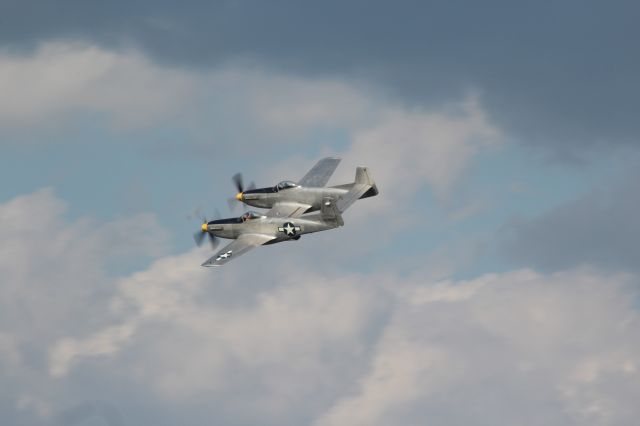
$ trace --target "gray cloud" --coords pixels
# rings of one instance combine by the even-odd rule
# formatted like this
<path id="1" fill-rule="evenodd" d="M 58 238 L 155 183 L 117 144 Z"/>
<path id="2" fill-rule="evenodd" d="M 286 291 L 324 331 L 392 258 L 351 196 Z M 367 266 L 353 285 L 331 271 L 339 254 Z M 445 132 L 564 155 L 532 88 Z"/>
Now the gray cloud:
<path id="1" fill-rule="evenodd" d="M 152 1 L 91 3 L 67 0 L 56 4 L 12 2 L 4 6 L 0 37 L 5 48 L 20 49 L 34 47 L 39 42 L 59 38 L 80 38 L 112 47 L 137 46 L 159 61 L 180 66 L 207 67 L 238 61 L 250 64 L 255 62 L 287 72 L 308 75 L 337 76 L 384 84 L 390 91 L 410 103 L 427 104 L 461 96 L 470 89 L 478 90 L 498 123 L 521 139 L 546 145 L 561 153 L 580 152 L 574 148 L 595 144 L 636 143 L 640 134 L 640 126 L 634 112 L 638 110 L 640 59 L 634 41 L 640 38 L 640 29 L 636 24 L 638 3 L 629 1 L 611 3 L 575 1 L 547 4 L 502 1 L 480 2 L 322 2 L 318 3 L 239 1 L 177 3 Z"/>
<path id="2" fill-rule="evenodd" d="M 626 174 L 625 178 L 593 190 L 577 199 L 567 202 L 536 218 L 516 218 L 502 230 L 507 233 L 502 242 L 501 250 L 504 256 L 519 265 L 529 265 L 549 271 L 557 270 L 582 264 L 589 264 L 613 270 L 621 269 L 637 271 L 640 267 L 640 251 L 637 246 L 640 239 L 640 222 L 637 215 L 640 210 L 640 193 L 637 186 L 640 176 L 636 172 Z"/>
<path id="3" fill-rule="evenodd" d="M 85 401 L 61 413 L 58 418 L 54 423 L 58 425 L 72 426 L 86 424 L 85 422 L 91 419 L 99 419 L 103 420 L 106 426 L 119 426 L 124 425 L 121 413 L 111 404 L 100 401 Z"/>

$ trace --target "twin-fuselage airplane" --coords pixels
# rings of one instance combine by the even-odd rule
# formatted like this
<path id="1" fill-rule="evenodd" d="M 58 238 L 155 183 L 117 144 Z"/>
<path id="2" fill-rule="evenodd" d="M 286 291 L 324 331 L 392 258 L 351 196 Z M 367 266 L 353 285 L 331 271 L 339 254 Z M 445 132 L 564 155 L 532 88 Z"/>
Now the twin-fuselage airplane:
<path id="1" fill-rule="evenodd" d="M 239 201 L 254 207 L 271 209 L 263 214 L 250 211 L 240 217 L 209 221 L 202 224 L 201 230 L 196 236 L 196 241 L 200 244 L 206 234 L 214 241 L 218 237 L 234 240 L 201 265 L 204 266 L 217 266 L 222 265 L 257 246 L 298 239 L 302 235 L 336 228 L 343 225 L 342 213 L 357 200 L 377 195 L 378 190 L 366 167 L 357 167 L 355 182 L 331 187 L 324 187 L 338 165 L 341 159 L 328 157 L 321 160 L 297 183 L 284 181 L 272 187 L 242 190 L 234 197 Z"/>

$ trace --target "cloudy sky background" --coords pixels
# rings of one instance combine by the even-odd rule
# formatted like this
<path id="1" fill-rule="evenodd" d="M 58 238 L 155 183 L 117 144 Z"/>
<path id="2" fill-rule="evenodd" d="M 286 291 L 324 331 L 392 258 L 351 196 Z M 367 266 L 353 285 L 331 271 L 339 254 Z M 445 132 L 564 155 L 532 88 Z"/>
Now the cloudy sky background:
<path id="1" fill-rule="evenodd" d="M 3 425 L 338 425 L 629 425 L 640 416 L 639 223 L 640 87 L 639 8 L 635 2 L 393 2 L 264 2 L 239 0 L 214 2 L 22 2 L 5 0 L 0 7 L 0 411 Z M 370 166 L 381 195 L 355 204 L 346 215 L 344 228 L 257 250 L 219 270 L 200 268 L 210 249 L 193 247 L 192 233 L 200 226 L 196 212 L 230 214 L 225 202 L 234 192 L 230 177 L 239 170 L 263 187 L 284 179 L 298 180 L 320 156 L 343 157 L 332 183 L 352 182 L 356 165 Z"/>

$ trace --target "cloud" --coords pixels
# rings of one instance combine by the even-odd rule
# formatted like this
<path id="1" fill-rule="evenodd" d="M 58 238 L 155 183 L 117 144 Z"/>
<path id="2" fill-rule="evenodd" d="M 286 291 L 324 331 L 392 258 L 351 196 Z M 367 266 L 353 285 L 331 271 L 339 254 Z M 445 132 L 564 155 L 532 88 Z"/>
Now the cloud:
<path id="1" fill-rule="evenodd" d="M 392 203 L 406 199 L 417 191 L 425 183 L 429 185 L 439 197 L 445 197 L 450 191 L 455 182 L 460 178 L 474 154 L 480 149 L 486 147 L 500 138 L 499 130 L 489 122 L 483 109 L 473 97 L 457 105 L 457 113 L 442 111 L 410 111 L 399 109 L 389 110 L 387 115 L 380 119 L 377 124 L 354 132 L 353 142 L 345 156 L 349 162 L 366 165 L 375 171 L 375 179 L 380 181 L 381 186 L 389 189 L 387 200 Z"/>
<path id="2" fill-rule="evenodd" d="M 625 173 L 623 178 L 618 178 L 609 183 L 602 183 L 587 193 L 575 199 L 562 204 L 537 217 L 529 218 L 525 217 L 515 218 L 502 229 L 504 236 L 501 240 L 500 250 L 503 256 L 516 264 L 534 266 L 550 272 L 582 264 L 589 264 L 612 270 L 624 269 L 637 271 L 640 264 L 640 254 L 637 249 L 637 243 L 640 238 L 640 226 L 637 219 L 637 213 L 640 209 L 640 197 L 636 188 L 638 174 L 634 171 Z"/>
<path id="3" fill-rule="evenodd" d="M 116 352 L 120 343 L 128 341 L 133 334 L 133 327 L 128 324 L 124 324 L 126 325 L 109 327 L 98 334 L 85 341 L 79 342 L 73 339 L 69 338 L 57 342 L 51 353 L 50 372 L 52 376 L 57 377 L 67 374 L 71 363 L 74 359 L 80 356 L 95 356 L 108 355 Z"/>
<path id="4" fill-rule="evenodd" d="M 547 276 L 524 270 L 498 275 L 491 275 L 460 283 L 446 282 L 429 286 L 415 284 L 405 287 L 406 292 L 398 300 L 393 316 L 377 344 L 369 371 L 359 380 L 359 390 L 344 395 L 314 424 L 321 425 L 339 425 L 414 424 L 419 421 L 434 424 L 469 424 L 481 419 L 483 424 L 626 424 L 633 421 L 635 409 L 628 404 L 640 393 L 637 383 L 638 363 L 637 327 L 639 318 L 632 301 L 635 295 L 620 277 L 604 277 L 585 270 L 575 270 Z"/>
<path id="5" fill-rule="evenodd" d="M 640 65 L 633 41 L 639 38 L 636 22 L 637 3 L 627 1 L 614 6 L 594 1 L 566 1 L 550 10 L 537 4 L 516 5 L 500 0 L 475 4 L 443 2 L 349 2 L 327 1 L 312 6 L 292 5 L 288 2 L 226 1 L 207 4 L 190 2 L 188 6 L 144 1 L 124 7 L 121 1 L 90 8 L 71 0 L 53 6 L 44 1 L 32 8 L 16 2 L 6 9 L 0 35 L 4 45 L 14 50 L 28 50 L 45 41 L 73 39 L 110 49 L 137 48 L 157 62 L 199 69 L 224 67 L 231 63 L 242 63 L 308 78 L 325 77 L 357 80 L 385 90 L 408 103 L 429 107 L 463 96 L 471 88 L 481 91 L 483 101 L 498 124 L 520 139 L 565 154 L 579 154 L 585 147 L 600 144 L 606 148 L 620 144 L 636 144 L 639 128 L 633 112 L 638 110 L 638 78 Z"/>
<path id="6" fill-rule="evenodd" d="M 65 119 L 70 115 L 105 114 L 119 126 L 137 126 L 155 121 L 179 110 L 188 95 L 194 91 L 193 81 L 178 71 L 155 66 L 140 54 L 132 51 L 118 53 L 79 43 L 44 43 L 33 54 L 19 54 L 7 51 L 0 52 L 0 91 L 4 94 L 0 103 L 0 122 L 6 126 L 29 126 L 46 124 L 53 125 L 56 120 Z"/>
<path id="7" fill-rule="evenodd" d="M 366 92 L 362 88 L 339 79 L 310 79 L 282 76 L 263 70 L 233 67 L 214 70 L 175 69 L 152 63 L 138 52 L 129 50 L 121 52 L 79 44 L 43 44 L 32 55 L 22 56 L 6 53 L 0 57 L 0 83 L 9 95 L 0 106 L 0 120 L 29 132 L 58 121 L 86 125 L 86 112 L 100 113 L 111 122 L 121 125 L 141 126 L 146 129 L 161 125 L 164 133 L 185 135 L 166 141 L 166 137 L 152 139 L 153 154 L 171 157 L 192 155 L 198 158 L 208 155 L 219 157 L 235 150 L 242 156 L 249 150 L 257 156 L 273 156 L 271 146 L 283 153 L 283 165 L 273 165 L 269 185 L 282 178 L 298 179 L 312 163 L 297 153 L 300 139 L 313 140 L 314 148 L 328 155 L 342 155 L 345 160 L 333 181 L 350 182 L 356 165 L 370 166 L 381 189 L 394 189 L 387 193 L 385 208 L 402 203 L 426 184 L 444 201 L 476 153 L 502 138 L 502 131 L 492 123 L 477 96 L 470 94 L 458 101 L 446 103 L 435 108 L 413 108 L 391 101 L 378 92 Z M 291 175 L 282 177 L 280 168 Z M 50 143 L 47 137 L 36 143 Z"/>
<path id="8" fill-rule="evenodd" d="M 469 95 L 461 101 L 448 103 L 432 109 L 409 108 L 363 92 L 352 86 L 334 81 L 286 79 L 271 77 L 267 80 L 262 79 L 260 94 L 252 105 L 262 105 L 265 98 L 270 100 L 269 108 L 256 108 L 252 113 L 263 126 L 263 132 L 272 132 L 281 141 L 289 139 L 298 140 L 304 135 L 308 138 L 320 129 L 340 131 L 348 142 L 337 149 L 322 146 L 322 155 L 338 155 L 344 159 L 332 179 L 333 183 L 353 182 L 356 166 L 368 166 L 376 182 L 385 196 L 370 200 L 367 212 L 396 210 L 406 203 L 408 199 L 426 186 L 432 190 L 440 201 L 446 201 L 476 154 L 496 148 L 503 140 L 502 130 L 492 122 L 476 96 Z M 273 165 L 265 180 L 275 183 L 284 178 L 297 180 L 316 162 L 297 154 Z M 290 119 L 291 125 L 285 126 L 286 116 Z M 305 117 L 300 120 L 294 119 L 300 115 Z"/>
<path id="9" fill-rule="evenodd" d="M 166 235 L 151 215 L 141 215 L 130 219 L 144 221 L 149 227 L 132 228 L 128 220 L 117 220 L 100 223 L 86 216 L 69 222 L 66 216 L 68 205 L 56 197 L 52 189 L 43 189 L 34 193 L 17 197 L 0 205 L 0 277 L 0 331 L 0 374 L 5 385 L 0 393 L 7 424 L 20 424 L 37 422 L 50 417 L 60 403 L 47 393 L 57 386 L 52 381 L 43 381 L 42 377 L 48 375 L 46 357 L 48 347 L 69 334 L 85 334 L 110 322 L 109 312 L 101 307 L 101 301 L 114 295 L 112 270 L 107 270 L 109 263 L 126 253 L 131 263 L 136 258 L 138 268 L 149 254 L 161 255 L 166 249 Z M 113 240 L 111 234 L 122 235 L 126 232 L 130 239 Z"/>
<path id="10" fill-rule="evenodd" d="M 132 417 L 157 424 L 170 424 L 178 417 L 197 424 L 204 420 L 237 424 L 413 424 L 427 420 L 434 424 L 467 424 L 481 417 L 486 423 L 567 424 L 630 424 L 638 415 L 640 352 L 637 277 L 578 268 L 547 275 L 524 269 L 460 281 L 433 279 L 425 268 L 414 264 L 410 270 L 347 274 L 321 267 L 321 253 L 315 259 L 318 263 L 296 263 L 295 254 L 284 263 L 277 248 L 263 248 L 263 256 L 253 258 L 250 268 L 227 268 L 214 271 L 198 267 L 205 250 L 161 257 L 137 272 L 116 277 L 105 274 L 105 263 L 112 253 L 136 240 L 144 252 L 151 243 L 136 237 L 105 245 L 104 234 L 84 232 L 93 228 L 88 219 L 69 220 L 64 217 L 66 205 L 47 189 L 1 204 L 0 217 L 5 225 L 0 237 L 3 252 L 1 300 L 0 371 L 4 385 L 0 391 L 9 423 L 47 424 L 96 417 L 122 424 Z M 38 233 L 26 212 L 41 211 L 40 225 L 48 228 L 50 243 L 45 246 L 31 238 Z"/>
<path id="11" fill-rule="evenodd" d="M 315 285 L 320 276 L 310 276 L 310 282 L 300 281 L 297 276 L 284 278 L 272 291 L 259 291 L 239 305 L 229 302 L 223 290 L 210 288 L 213 277 L 201 268 L 196 268 L 199 252 L 193 252 L 178 257 L 161 259 L 149 269 L 122 280 L 119 285 L 119 295 L 110 303 L 121 323 L 85 338 L 60 340 L 50 351 L 50 373 L 58 377 L 68 374 L 70 366 L 83 362 L 90 363 L 92 358 L 130 350 L 149 359 L 141 364 L 142 358 L 126 356 L 128 367 L 137 371 L 137 378 L 155 391 L 159 397 L 187 402 L 204 392 L 228 392 L 237 387 L 253 395 L 256 389 L 266 394 L 253 405 L 256 410 L 274 415 L 285 410 L 291 401 L 304 401 L 316 392 L 316 398 L 327 399 L 335 390 L 336 383 L 354 374 L 341 361 L 362 356 L 367 344 L 364 340 L 376 313 L 384 309 L 385 303 L 373 299 L 376 291 L 367 290 L 363 283 L 353 283 L 348 279 L 333 278 L 321 286 Z M 159 327 L 174 336 L 151 342 L 148 331 Z M 234 279 L 233 274 L 226 274 L 225 285 L 243 286 L 243 277 Z M 299 381 L 299 377 L 313 378 L 313 382 L 307 383 Z M 190 351 L 193 344 L 199 348 L 197 354 Z M 246 386 L 236 380 L 246 376 Z"/>
<path id="12" fill-rule="evenodd" d="M 161 229 L 153 217 L 147 214 L 135 216 L 127 220 L 117 220 L 101 223 L 99 227 L 95 220 L 87 217 L 71 222 L 64 220 L 67 205 L 56 197 L 51 189 L 43 189 L 32 194 L 21 196 L 0 205 L 0 221 L 4 224 L 0 233 L 2 244 L 0 251 L 0 269 L 4 278 L 0 297 L 3 307 L 3 318 L 11 324 L 14 331 L 28 331 L 32 335 L 38 335 L 45 339 L 56 338 L 49 328 L 64 324 L 77 315 L 92 317 L 87 301 L 100 294 L 107 295 L 111 293 L 110 278 L 104 267 L 112 260 L 127 256 L 131 258 L 144 258 L 165 253 L 167 236 Z M 131 226 L 131 221 L 144 221 L 148 226 L 135 228 Z M 78 330 L 92 321 L 74 323 L 72 328 Z M 59 308 L 52 311 L 47 309 L 52 303 Z M 112 239 L 113 234 L 130 238 Z"/>
<path id="13" fill-rule="evenodd" d="M 10 50 L 0 51 L 0 88 L 5 95 L 0 105 L 0 122 L 14 127 L 39 126 L 62 119 L 71 120 L 75 117 L 85 121 L 92 114 L 102 114 L 119 126 L 147 127 L 172 118 L 178 128 L 184 119 L 184 127 L 201 131 L 213 119 L 217 127 L 231 118 L 237 123 L 246 122 L 257 133 L 266 131 L 278 137 L 287 136 L 286 142 L 319 127 L 335 128 L 352 125 L 362 119 L 374 100 L 346 82 L 336 79 L 315 79 L 288 77 L 240 64 L 211 70 L 207 69 L 195 70 L 154 63 L 140 51 L 134 49 L 116 50 L 79 42 L 62 41 L 42 43 L 34 51 L 18 53 Z M 188 115 L 179 112 L 187 109 Z"/>
<path id="14" fill-rule="evenodd" d="M 129 318 L 137 327 L 134 337 L 125 341 L 116 336 L 110 342 L 119 347 L 118 368 L 136 370 L 136 384 L 153 389 L 159 399 L 183 405 L 206 394 L 218 395 L 212 405 L 220 418 L 232 418 L 244 425 L 260 418 L 264 424 L 294 424 L 312 422 L 318 425 L 351 424 L 414 424 L 421 418 L 436 424 L 463 424 L 481 416 L 487 423 L 568 424 L 626 424 L 637 415 L 633 401 L 640 395 L 638 384 L 638 314 L 633 305 L 635 294 L 629 276 L 603 275 L 582 268 L 546 276 L 527 270 L 485 276 L 466 282 L 428 282 L 416 277 L 404 279 L 394 276 L 326 276 L 302 271 L 262 280 L 280 279 L 279 285 L 237 305 L 208 295 L 211 277 L 189 273 L 188 265 L 195 261 L 190 254 L 158 261 L 152 268 L 122 281 L 115 306 L 133 306 Z M 108 328 L 77 342 L 77 357 L 89 362 L 96 353 L 89 343 L 107 335 Z M 163 330 L 164 338 L 158 339 L 158 330 Z"/>

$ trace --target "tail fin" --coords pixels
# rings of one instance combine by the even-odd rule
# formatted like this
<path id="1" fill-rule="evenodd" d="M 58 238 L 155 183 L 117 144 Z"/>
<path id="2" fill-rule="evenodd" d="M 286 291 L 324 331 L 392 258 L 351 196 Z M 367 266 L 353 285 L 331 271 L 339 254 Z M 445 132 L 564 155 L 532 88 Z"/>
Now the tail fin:
<path id="1" fill-rule="evenodd" d="M 363 184 L 374 185 L 373 179 L 371 178 L 367 167 L 357 167 L 356 170 L 355 184 Z"/>
<path id="2" fill-rule="evenodd" d="M 358 167 L 356 170 L 356 176 L 355 181 L 350 188 L 348 193 L 344 195 L 336 202 L 336 206 L 339 211 L 343 212 L 359 199 L 377 195 L 378 191 L 376 186 L 367 168 L 365 167 Z"/>
<path id="3" fill-rule="evenodd" d="M 369 186 L 371 187 L 358 198 L 362 199 L 378 195 L 379 192 L 375 183 L 373 179 L 370 174 L 369 169 L 365 167 L 357 167 L 356 172 L 355 183 L 356 185 L 360 184 Z"/>

